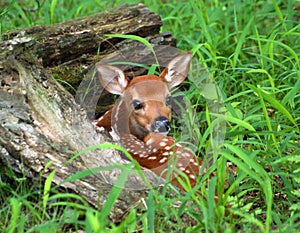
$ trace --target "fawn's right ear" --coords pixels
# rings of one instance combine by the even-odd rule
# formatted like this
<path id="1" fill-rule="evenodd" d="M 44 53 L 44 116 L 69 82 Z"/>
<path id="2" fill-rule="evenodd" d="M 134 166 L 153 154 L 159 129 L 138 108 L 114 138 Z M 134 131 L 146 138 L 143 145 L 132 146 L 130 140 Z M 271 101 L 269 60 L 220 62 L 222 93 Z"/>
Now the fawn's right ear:
<path id="1" fill-rule="evenodd" d="M 190 63 L 192 59 L 192 51 L 191 53 L 190 51 L 183 54 L 181 54 L 171 60 L 167 65 L 160 76 L 162 78 L 168 83 L 169 89 L 171 89 L 176 86 L 183 82 L 185 78 L 186 78 L 190 67 Z"/>
<path id="2" fill-rule="evenodd" d="M 127 86 L 129 82 L 127 78 L 122 70 L 116 67 L 105 64 L 99 62 L 94 66 L 96 66 L 97 76 L 99 78 L 100 82 L 105 89 L 109 92 L 113 94 L 122 95 Z"/>

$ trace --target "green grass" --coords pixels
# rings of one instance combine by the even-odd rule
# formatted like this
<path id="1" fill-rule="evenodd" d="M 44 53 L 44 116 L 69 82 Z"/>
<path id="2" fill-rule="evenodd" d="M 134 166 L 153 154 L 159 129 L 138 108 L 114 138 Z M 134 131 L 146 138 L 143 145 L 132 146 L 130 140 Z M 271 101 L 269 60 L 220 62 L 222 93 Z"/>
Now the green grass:
<path id="1" fill-rule="evenodd" d="M 83 199 L 76 195 L 68 193 L 61 194 L 56 187 L 50 190 L 51 176 L 44 182 L 39 180 L 34 186 L 28 182 L 25 175 L 20 177 L 1 164 L 0 183 L 0 231 L 15 232 L 69 232 L 83 229 L 87 232 L 214 232 L 296 232 L 300 230 L 300 169 L 300 132 L 299 128 L 300 116 L 300 50 L 299 1 L 254 0 L 238 1 L 172 1 L 151 1 L 145 0 L 144 3 L 152 10 L 160 14 L 164 24 L 162 31 L 170 30 L 177 39 L 177 44 L 180 49 L 193 51 L 196 59 L 202 63 L 213 77 L 219 87 L 223 102 L 224 113 L 213 112 L 218 119 L 223 117 L 226 122 L 226 130 L 225 141 L 207 175 L 201 178 L 197 187 L 202 191 L 203 196 L 196 195 L 195 190 L 185 194 L 180 194 L 171 186 L 165 186 L 161 193 L 154 189 L 150 191 L 146 199 L 147 209 L 132 206 L 126 218 L 117 226 L 105 218 L 115 202 L 113 197 L 103 210 L 92 209 Z M 138 1 L 53 1 L 12 1 L 0 4 L 0 34 L 12 29 L 32 26 L 38 24 L 48 25 L 104 10 L 124 2 L 134 3 Z M 203 98 L 199 98 L 199 87 L 191 80 L 190 87 L 185 93 L 194 109 L 200 110 L 192 121 L 199 122 L 200 128 L 196 130 L 197 146 L 202 157 L 208 149 L 216 119 L 210 117 L 212 112 Z M 226 165 L 228 161 L 237 166 L 237 176 L 227 175 Z M 215 204 L 214 197 L 215 190 L 219 191 L 219 201 Z M 217 177 L 209 178 L 209 173 L 216 171 Z M 169 196 L 170 189 L 175 191 L 175 196 Z M 224 180 L 229 181 L 229 187 L 224 187 Z"/>

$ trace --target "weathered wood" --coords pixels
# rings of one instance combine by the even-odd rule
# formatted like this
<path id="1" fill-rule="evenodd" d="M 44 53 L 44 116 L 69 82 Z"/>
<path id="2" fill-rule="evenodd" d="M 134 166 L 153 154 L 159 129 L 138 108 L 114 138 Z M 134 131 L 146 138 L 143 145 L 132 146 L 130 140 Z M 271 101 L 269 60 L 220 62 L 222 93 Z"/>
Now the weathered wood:
<path id="1" fill-rule="evenodd" d="M 157 33 L 160 25 L 159 16 L 151 12 L 142 5 L 136 5 L 119 8 L 114 11 L 102 13 L 93 16 L 48 27 L 26 29 L 16 33 L 10 33 L 0 45 L 0 161 L 17 172 L 22 172 L 32 177 L 40 175 L 46 177 L 52 170 L 56 172 L 53 182 L 57 184 L 78 171 L 87 170 L 97 167 L 106 167 L 116 163 L 127 164 L 128 160 L 123 160 L 119 153 L 111 149 L 95 149 L 87 151 L 73 160 L 69 161 L 77 152 L 84 150 L 88 147 L 109 141 L 109 139 L 97 131 L 87 116 L 86 112 L 75 102 L 73 97 L 52 77 L 50 72 L 45 67 L 63 63 L 67 67 L 74 59 L 78 62 L 85 52 L 96 51 L 100 42 L 106 48 L 115 41 L 104 37 L 103 33 L 128 33 L 143 36 L 149 34 Z M 121 171 L 117 169 L 98 172 L 83 178 L 61 184 L 62 187 L 66 187 L 82 196 L 94 206 L 103 205 L 109 192 Z M 139 176 L 132 174 L 127 181 L 126 186 L 116 204 L 110 216 L 115 221 L 134 203 L 138 201 L 147 194 L 147 188 Z M 173 42 L 169 34 L 155 36 L 159 60 L 171 60 L 164 57 L 165 51 L 157 46 L 162 43 L 159 37 Z M 160 184 L 161 180 L 149 171 L 145 173 L 148 180 L 154 185 Z M 119 48 L 133 46 L 138 47 L 132 42 L 124 41 L 112 47 Z M 120 55 L 107 48 L 108 57 L 102 59 L 113 60 Z M 95 52 L 89 54 L 89 64 L 94 63 Z M 142 58 L 136 56 L 137 61 Z M 134 53 L 130 51 L 127 56 Z"/>
<path id="2" fill-rule="evenodd" d="M 2 66 L 0 77 L 1 81 L 0 98 L 1 111 L 0 116 L 0 141 L 1 161 L 16 171 L 37 176 L 39 173 L 46 177 L 51 171 L 55 170 L 54 183 L 59 184 L 62 180 L 79 171 L 96 167 L 110 166 L 117 162 L 127 164 L 114 150 L 93 150 L 85 153 L 70 163 L 66 162 L 80 151 L 91 145 L 96 145 L 108 141 L 101 134 L 97 133 L 94 127 L 87 118 L 85 113 L 75 103 L 72 96 L 65 92 L 60 85 L 43 70 L 28 64 L 17 61 L 13 58 L 9 58 Z M 61 185 L 70 189 L 82 196 L 92 204 L 97 207 L 99 195 L 101 206 L 104 203 L 114 181 L 121 172 L 116 170 L 96 173 L 83 179 Z M 146 194 L 144 190 L 124 190 L 115 207 L 115 213 L 121 213 L 128 208 L 128 206 Z M 134 186 L 139 187 L 138 183 L 143 183 L 139 176 L 132 176 L 128 181 L 128 187 Z M 150 181 L 158 179 L 149 173 L 147 177 Z"/>
<path id="3" fill-rule="evenodd" d="M 124 5 L 109 11 L 103 12 L 86 17 L 84 17 L 53 25 L 48 27 L 42 26 L 37 26 L 25 29 L 21 29 L 21 31 L 4 34 L 2 38 L 4 40 L 12 39 L 18 37 L 29 37 L 34 38 L 39 42 L 37 45 L 37 56 L 44 66 L 55 66 L 90 53 L 102 52 L 110 49 L 115 50 L 114 46 L 120 39 L 106 37 L 105 34 L 113 34 L 117 33 L 122 34 L 132 34 L 144 37 L 158 34 L 162 24 L 159 15 L 152 12 L 142 4 L 137 4 L 135 5 Z"/>

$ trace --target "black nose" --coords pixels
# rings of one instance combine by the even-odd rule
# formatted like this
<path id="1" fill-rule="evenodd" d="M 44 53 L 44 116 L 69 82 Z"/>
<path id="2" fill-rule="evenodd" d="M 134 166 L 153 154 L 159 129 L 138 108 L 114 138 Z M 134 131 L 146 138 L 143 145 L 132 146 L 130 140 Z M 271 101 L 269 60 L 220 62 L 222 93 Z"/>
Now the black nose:
<path id="1" fill-rule="evenodd" d="M 163 117 L 165 116 L 160 116 L 155 119 L 151 125 L 151 128 L 152 132 L 163 133 L 168 133 L 170 129 L 170 123 L 168 119 L 169 118 Z"/>

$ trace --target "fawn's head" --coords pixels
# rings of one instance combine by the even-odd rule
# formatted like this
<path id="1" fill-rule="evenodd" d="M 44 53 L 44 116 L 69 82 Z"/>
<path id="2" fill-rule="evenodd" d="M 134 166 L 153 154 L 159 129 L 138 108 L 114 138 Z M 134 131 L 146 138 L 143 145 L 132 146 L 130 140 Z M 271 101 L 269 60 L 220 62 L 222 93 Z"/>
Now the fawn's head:
<path id="1" fill-rule="evenodd" d="M 108 65 L 100 63 L 96 63 L 97 74 L 103 87 L 110 93 L 120 95 L 121 99 L 115 104 L 112 120 L 112 126 L 116 125 L 118 133 L 128 133 L 132 134 L 143 141 L 145 136 L 151 132 L 166 134 L 170 131 L 171 107 L 171 97 L 170 90 L 181 83 L 186 77 L 188 72 L 192 54 L 189 52 L 180 55 L 171 60 L 163 71 L 160 76 L 152 75 L 136 76 L 131 82 L 122 71 L 118 68 Z"/>

